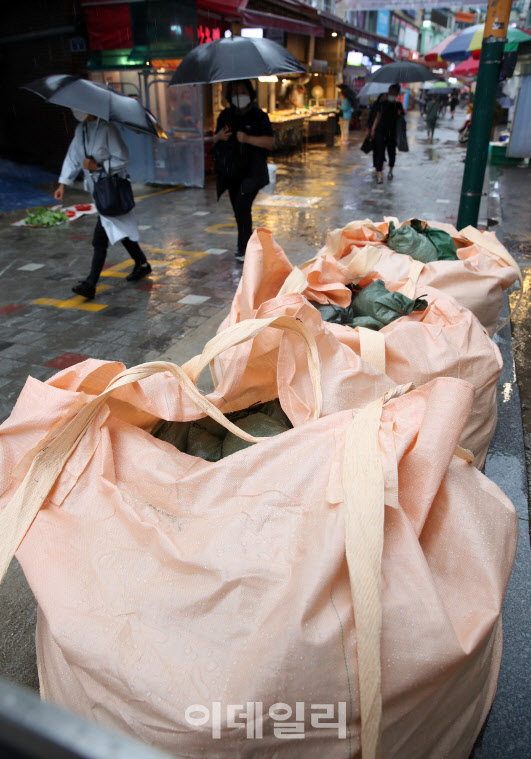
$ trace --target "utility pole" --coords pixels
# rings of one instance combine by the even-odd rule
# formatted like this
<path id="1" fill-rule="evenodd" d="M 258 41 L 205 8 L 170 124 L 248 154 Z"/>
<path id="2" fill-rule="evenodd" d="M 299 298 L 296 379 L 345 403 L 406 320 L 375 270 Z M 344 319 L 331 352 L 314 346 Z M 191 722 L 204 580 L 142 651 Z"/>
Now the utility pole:
<path id="1" fill-rule="evenodd" d="M 486 19 L 469 137 L 462 186 L 457 225 L 459 230 L 469 225 L 476 226 L 478 219 L 487 161 L 490 136 L 494 113 L 501 65 L 506 40 L 512 0 L 490 0 Z"/>

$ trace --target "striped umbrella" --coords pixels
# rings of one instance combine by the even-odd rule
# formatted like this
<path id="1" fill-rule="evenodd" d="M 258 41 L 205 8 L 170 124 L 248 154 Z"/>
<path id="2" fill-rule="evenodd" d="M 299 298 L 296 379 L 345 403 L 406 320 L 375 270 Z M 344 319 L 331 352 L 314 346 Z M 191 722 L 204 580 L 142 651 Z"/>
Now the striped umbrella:
<path id="1" fill-rule="evenodd" d="M 476 51 L 480 51 L 482 46 L 485 24 L 479 24 L 473 25 L 463 30 L 456 35 L 452 35 L 440 44 L 441 46 L 447 43 L 438 53 L 444 60 L 455 62 L 463 61 Z M 520 43 L 531 40 L 531 36 L 525 32 L 515 27 L 509 27 L 507 31 L 507 41 L 504 48 L 505 52 L 517 49 Z"/>
<path id="2" fill-rule="evenodd" d="M 441 53 L 448 45 L 452 41 L 458 36 L 459 32 L 456 32 L 440 42 L 433 48 L 423 55 L 426 63 L 435 62 L 442 62 Z"/>
<path id="3" fill-rule="evenodd" d="M 479 68 L 479 59 L 474 58 L 470 57 L 456 66 L 451 75 L 455 77 L 468 76 L 477 76 Z"/>

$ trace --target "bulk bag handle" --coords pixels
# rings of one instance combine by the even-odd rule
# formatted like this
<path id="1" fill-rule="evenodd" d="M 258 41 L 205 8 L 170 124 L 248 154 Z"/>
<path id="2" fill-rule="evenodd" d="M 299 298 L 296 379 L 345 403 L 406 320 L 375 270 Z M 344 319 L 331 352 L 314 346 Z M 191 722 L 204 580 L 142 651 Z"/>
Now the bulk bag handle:
<path id="1" fill-rule="evenodd" d="M 26 475 L 13 497 L 0 513 L 0 583 L 3 579 L 10 562 L 67 461 L 87 429 L 101 410 L 109 396 L 120 387 L 142 380 L 159 373 L 168 372 L 177 380 L 184 391 L 206 414 L 239 437 L 253 444 L 270 438 L 254 437 L 240 429 L 227 419 L 220 410 L 201 393 L 194 383 L 203 369 L 214 356 L 233 346 L 253 338 L 268 326 L 299 335 L 305 344 L 315 401 L 312 419 L 318 419 L 321 412 L 322 399 L 319 358 L 315 338 L 302 322 L 291 316 L 254 320 L 246 320 L 224 331 L 208 342 L 202 353 L 181 367 L 170 362 L 159 361 L 142 364 L 126 370 L 115 377 L 101 394 L 91 399 L 59 432 L 51 441 L 44 440 L 45 447 L 36 454 Z"/>

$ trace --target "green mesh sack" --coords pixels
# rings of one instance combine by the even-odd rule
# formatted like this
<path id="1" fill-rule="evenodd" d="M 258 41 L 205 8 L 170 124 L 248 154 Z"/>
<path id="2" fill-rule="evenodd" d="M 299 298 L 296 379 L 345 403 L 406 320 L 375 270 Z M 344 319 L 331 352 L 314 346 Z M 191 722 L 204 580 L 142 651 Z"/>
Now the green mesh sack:
<path id="1" fill-rule="evenodd" d="M 293 427 L 289 418 L 282 409 L 279 399 L 276 399 L 263 404 L 259 410 L 260 412 L 285 425 L 287 429 L 291 429 Z"/>
<path id="2" fill-rule="evenodd" d="M 389 292 L 382 280 L 377 280 L 361 290 L 355 290 L 351 303 L 347 308 L 331 305 L 323 306 L 318 304 L 314 304 L 319 310 L 324 321 L 335 323 L 351 327 L 364 327 L 370 329 L 378 330 L 402 316 L 411 314 L 412 312 L 425 310 L 428 304 L 426 300 L 419 298 L 413 300 L 398 292 Z"/>
<path id="3" fill-rule="evenodd" d="M 457 248 L 450 235 L 443 230 L 430 227 L 427 224 L 423 225 L 423 222 L 414 218 L 411 222 L 411 227 L 417 232 L 425 236 L 434 246 L 436 250 L 438 260 L 459 260 L 457 254 Z"/>
<path id="4" fill-rule="evenodd" d="M 153 436 L 172 445 L 179 450 L 183 452 L 187 451 L 188 434 L 191 423 L 189 422 L 173 422 L 165 421 L 156 431 Z"/>
<path id="5" fill-rule="evenodd" d="M 195 421 L 191 424 L 188 434 L 188 442 L 186 452 L 190 455 L 198 457 L 211 462 L 219 461 L 222 457 L 222 445 L 226 433 L 226 429 L 216 421 L 208 417 Z"/>
<path id="6" fill-rule="evenodd" d="M 438 260 L 437 251 L 435 246 L 425 235 L 418 232 L 409 225 L 405 225 L 396 230 L 392 220 L 389 224 L 389 232 L 386 244 L 398 253 L 409 255 L 414 259 L 426 263 Z"/>
<path id="7" fill-rule="evenodd" d="M 237 427 L 251 435 L 257 437 L 269 437 L 277 435 L 289 429 L 283 423 L 259 412 L 250 415 L 240 420 L 235 423 Z M 254 444 L 241 439 L 232 432 L 227 432 L 222 448 L 222 458 L 223 458 Z"/>
<path id="8" fill-rule="evenodd" d="M 389 292 L 382 280 L 376 280 L 366 287 L 353 297 L 350 309 L 354 318 L 349 326 L 367 326 L 363 324 L 355 324 L 355 319 L 360 317 L 369 318 L 380 324 L 380 328 L 403 316 L 408 315 L 415 311 L 424 310 L 429 306 L 426 300 L 419 298 L 413 300 L 398 292 Z"/>
<path id="9" fill-rule="evenodd" d="M 375 318 L 367 316 L 363 316 L 361 317 L 355 317 L 351 319 L 348 326 L 353 327 L 351 328 L 362 327 L 377 331 L 381 329 L 386 324 L 383 324 Z"/>

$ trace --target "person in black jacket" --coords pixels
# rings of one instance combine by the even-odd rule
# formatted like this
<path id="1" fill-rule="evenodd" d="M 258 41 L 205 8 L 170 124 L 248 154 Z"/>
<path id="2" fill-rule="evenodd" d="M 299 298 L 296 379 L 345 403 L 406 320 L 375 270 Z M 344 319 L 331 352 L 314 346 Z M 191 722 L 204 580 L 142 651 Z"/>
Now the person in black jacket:
<path id="1" fill-rule="evenodd" d="M 377 183 L 382 184 L 382 171 L 386 147 L 389 157 L 389 166 L 388 179 L 392 180 L 396 154 L 396 133 L 397 121 L 399 117 L 404 116 L 404 110 L 402 104 L 396 99 L 400 92 L 400 86 L 396 84 L 389 86 L 387 100 L 381 103 L 371 130 L 371 135 L 374 140 L 375 166 L 377 173 Z"/>
<path id="2" fill-rule="evenodd" d="M 236 261 L 243 261 L 248 241 L 252 233 L 252 204 L 259 190 L 269 183 L 267 163 L 267 151 L 272 149 L 274 142 L 272 126 L 267 114 L 260 109 L 256 102 L 256 93 L 249 79 L 228 83 L 226 98 L 230 105 L 221 112 L 218 118 L 214 138 L 213 156 L 216 173 L 217 195 L 218 199 L 227 189 L 234 212 L 238 229 L 238 249 L 236 255 Z"/>

